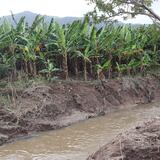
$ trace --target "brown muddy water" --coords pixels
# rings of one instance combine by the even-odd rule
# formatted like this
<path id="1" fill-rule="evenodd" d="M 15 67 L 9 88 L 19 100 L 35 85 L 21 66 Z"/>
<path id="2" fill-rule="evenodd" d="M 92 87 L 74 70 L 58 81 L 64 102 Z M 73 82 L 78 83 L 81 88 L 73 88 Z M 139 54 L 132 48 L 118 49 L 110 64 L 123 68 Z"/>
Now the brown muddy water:
<path id="1" fill-rule="evenodd" d="M 99 147 L 107 143 L 119 133 L 131 127 L 136 124 L 145 120 L 149 120 L 151 118 L 155 118 L 160 116 L 160 103 L 153 103 L 153 104 L 137 106 L 132 109 L 115 112 L 105 116 L 92 119 L 75 124 L 69 127 L 54 131 L 40 133 L 39 135 L 36 135 L 32 138 L 22 139 L 10 144 L 7 144 L 1 147 L 0 148 L 0 160 L 85 160 L 88 156 L 90 154 L 94 152 L 99 149 Z"/>

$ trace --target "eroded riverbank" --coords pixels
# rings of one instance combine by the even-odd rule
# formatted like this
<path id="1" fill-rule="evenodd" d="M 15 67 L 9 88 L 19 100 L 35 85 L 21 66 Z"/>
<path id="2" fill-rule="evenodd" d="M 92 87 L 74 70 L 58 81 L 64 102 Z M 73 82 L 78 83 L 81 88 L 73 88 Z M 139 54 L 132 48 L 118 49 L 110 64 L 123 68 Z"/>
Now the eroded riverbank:
<path id="1" fill-rule="evenodd" d="M 102 115 L 118 110 L 131 108 L 137 104 L 148 103 L 159 98 L 159 79 L 154 77 L 146 77 L 144 78 L 124 78 L 120 80 L 110 80 L 102 84 L 95 82 L 81 82 L 77 81 L 65 82 L 57 82 L 52 84 L 44 85 L 33 86 L 17 94 L 15 103 L 13 107 L 9 108 L 6 106 L 0 106 L 0 143 L 1 145 L 7 142 L 10 142 L 19 137 L 24 136 L 35 133 L 40 131 L 44 131 L 58 129 L 83 120 Z"/>
<path id="2" fill-rule="evenodd" d="M 147 121 L 152 118 L 159 117 L 160 115 L 160 103 L 153 103 L 151 104 L 143 105 L 139 105 L 131 109 L 122 110 L 117 112 L 115 112 L 105 116 L 92 119 L 75 124 L 69 127 L 58 130 L 47 132 L 41 133 L 38 135 L 36 135 L 32 138 L 26 139 L 22 139 L 13 143 L 7 144 L 0 147 L 0 160 L 14 160 L 12 159 L 21 160 L 80 160 L 85 160 L 89 155 L 97 150 L 106 143 L 111 141 L 116 135 L 122 132 L 131 127 L 144 121 Z"/>
<path id="3" fill-rule="evenodd" d="M 157 116 L 159 117 L 149 121 L 148 121 L 129 130 L 120 134 L 115 138 L 109 142 L 107 140 L 105 145 L 99 149 L 98 150 L 98 151 L 93 154 L 89 156 L 87 160 L 159 160 L 160 158 L 160 116 Z"/>

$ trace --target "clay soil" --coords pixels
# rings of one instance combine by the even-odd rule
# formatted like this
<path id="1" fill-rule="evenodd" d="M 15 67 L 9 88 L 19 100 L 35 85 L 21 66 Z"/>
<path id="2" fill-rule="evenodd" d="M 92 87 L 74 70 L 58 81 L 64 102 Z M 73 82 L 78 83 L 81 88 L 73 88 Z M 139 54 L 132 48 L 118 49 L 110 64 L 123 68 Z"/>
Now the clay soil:
<path id="1" fill-rule="evenodd" d="M 77 81 L 61 82 L 57 82 L 50 84 L 38 85 L 34 85 L 20 92 L 16 92 L 16 96 L 12 99 L 12 106 L 8 107 L 0 102 L 0 145 L 5 143 L 10 142 L 20 137 L 28 136 L 33 133 L 44 131 L 58 129 L 70 125 L 74 123 L 94 117 L 98 116 L 102 116 L 111 112 L 135 106 L 135 104 L 144 103 L 148 103 L 159 98 L 159 93 L 160 82 L 158 78 L 150 77 L 140 78 L 125 78 L 117 80 L 110 80 L 102 83 L 98 82 L 83 82 Z M 10 94 L 11 91 L 0 91 L 0 94 L 3 95 Z M 104 157 L 100 158 L 97 156 L 99 152 L 92 156 L 94 157 L 98 157 L 97 159 L 101 160 L 105 159 Z M 127 154 L 130 154 L 131 150 L 128 150 Z M 135 130 L 140 133 L 141 129 Z M 149 151 L 144 149 L 144 153 Z M 156 149 L 151 151 L 156 152 L 157 148 Z M 136 143 L 139 143 L 139 138 Z M 107 153 L 104 149 L 104 156 L 106 152 Z M 125 150 L 122 148 L 123 152 Z M 135 149 L 133 152 L 137 150 Z"/>
<path id="2" fill-rule="evenodd" d="M 160 160 L 160 119 L 154 119 L 153 121 L 147 122 L 128 131 L 124 133 L 119 135 L 113 140 L 109 143 L 98 150 L 97 152 L 90 156 L 87 160 Z"/>

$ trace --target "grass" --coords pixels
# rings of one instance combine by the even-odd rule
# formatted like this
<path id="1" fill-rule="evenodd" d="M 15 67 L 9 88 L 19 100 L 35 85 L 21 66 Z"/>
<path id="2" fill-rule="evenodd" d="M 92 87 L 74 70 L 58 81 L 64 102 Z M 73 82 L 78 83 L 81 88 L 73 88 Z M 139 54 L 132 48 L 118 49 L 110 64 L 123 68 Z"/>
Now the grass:
<path id="1" fill-rule="evenodd" d="M 11 82 L 9 82 L 7 76 L 5 79 L 1 79 L 0 82 L 0 105 L 3 105 L 8 108 L 14 108 L 14 107 L 16 104 L 16 99 L 17 99 L 19 94 L 17 93 L 19 93 L 27 88 L 34 86 L 48 83 L 49 82 L 45 80 L 45 79 L 41 77 L 31 78 L 30 79 L 26 78 L 19 78 L 15 81 Z"/>
<path id="2" fill-rule="evenodd" d="M 79 83 L 94 84 L 98 84 L 101 82 L 97 80 L 92 80 L 84 81 L 81 79 L 74 79 L 74 77 L 70 79 L 66 80 L 58 79 L 47 80 L 43 77 L 42 76 L 38 76 L 34 78 L 28 78 L 27 76 L 18 74 L 19 75 L 16 81 L 10 82 L 8 77 L 3 78 L 5 79 L 0 79 L 0 91 L 9 90 L 11 91 L 13 89 L 17 91 L 20 91 L 33 86 L 48 84 L 53 84 L 58 82 L 61 83 Z M 160 72 L 159 65 L 158 67 L 154 67 L 149 69 L 148 70 L 145 75 L 150 75 L 155 76 L 153 75 L 160 77 Z M 3 102 L 5 102 L 7 98 L 0 95 Z M 142 75 L 140 74 L 139 74 L 130 77 L 142 77 Z M 123 75 L 122 78 L 129 78 L 130 76 Z M 115 77 L 111 79 L 120 79 L 117 77 Z"/>
<path id="3" fill-rule="evenodd" d="M 1 93 L 0 98 L 0 102 L 3 106 L 4 105 L 8 107 L 11 106 L 12 102 L 11 97 L 8 95 L 2 95 Z"/>
<path id="4" fill-rule="evenodd" d="M 9 82 L 6 80 L 5 79 L 1 80 L 0 81 L 0 89 L 9 89 L 16 88 L 18 90 L 22 90 L 32 86 L 37 85 L 49 83 L 48 81 L 41 77 L 35 77 L 37 78 L 33 78 L 27 79 L 29 78 L 24 79 L 26 78 L 15 80 L 17 81 Z"/>

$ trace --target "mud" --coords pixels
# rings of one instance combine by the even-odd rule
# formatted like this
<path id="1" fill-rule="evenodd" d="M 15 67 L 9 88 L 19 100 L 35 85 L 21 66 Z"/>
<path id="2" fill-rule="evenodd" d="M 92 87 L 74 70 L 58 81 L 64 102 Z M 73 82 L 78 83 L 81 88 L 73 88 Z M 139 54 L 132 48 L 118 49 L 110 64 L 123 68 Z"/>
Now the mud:
<path id="1" fill-rule="evenodd" d="M 135 106 L 137 104 L 148 103 L 159 98 L 159 92 L 160 83 L 158 78 L 150 77 L 143 78 L 125 78 L 118 80 L 110 80 L 102 83 L 98 82 L 82 82 L 78 81 L 62 82 L 56 82 L 51 84 L 45 85 L 35 85 L 23 91 L 17 93 L 13 100 L 13 104 L 10 108 L 4 105 L 0 105 L 0 145 L 1 145 L 7 142 L 10 142 L 20 137 L 27 136 L 35 132 L 51 130 L 58 129 L 86 119 L 98 116 L 102 116 L 108 113 L 119 110 Z"/>
<path id="2" fill-rule="evenodd" d="M 119 135 L 113 140 L 109 143 L 101 148 L 95 153 L 88 158 L 87 160 L 159 160 L 160 158 L 160 119 L 154 119 L 153 121 L 147 122 L 132 129 L 124 133 Z"/>

